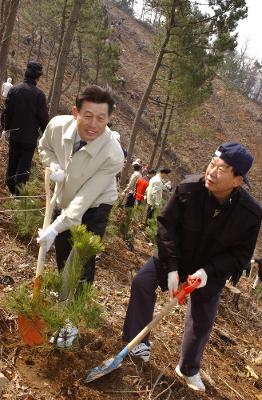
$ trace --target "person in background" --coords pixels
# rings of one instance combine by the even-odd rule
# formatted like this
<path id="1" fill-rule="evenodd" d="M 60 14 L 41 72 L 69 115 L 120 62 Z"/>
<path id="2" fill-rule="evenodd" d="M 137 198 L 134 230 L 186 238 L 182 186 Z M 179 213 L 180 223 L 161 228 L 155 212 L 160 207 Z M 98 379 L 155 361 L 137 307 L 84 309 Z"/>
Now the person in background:
<path id="1" fill-rule="evenodd" d="M 133 172 L 125 189 L 122 193 L 122 197 L 126 198 L 125 207 L 129 208 L 134 206 L 135 202 L 135 198 L 134 196 L 136 185 L 138 178 L 142 177 L 141 171 L 142 169 L 141 161 L 138 159 L 132 163 L 133 168 Z"/>
<path id="2" fill-rule="evenodd" d="M 173 188 L 172 186 L 172 182 L 170 180 L 166 182 L 165 185 L 166 189 L 171 193 Z"/>
<path id="3" fill-rule="evenodd" d="M 4 99 L 6 99 L 7 96 L 9 91 L 13 86 L 12 82 L 12 78 L 10 77 L 8 77 L 6 83 L 5 81 L 2 85 L 1 92 L 1 94 Z"/>
<path id="4" fill-rule="evenodd" d="M 171 171 L 169 168 L 162 168 L 154 177 L 150 179 L 148 187 L 146 191 L 147 206 L 147 212 L 146 221 L 152 218 L 153 218 L 154 211 L 161 206 L 163 191 L 167 190 L 166 186 L 165 185 L 165 181 L 168 177 Z"/>
<path id="5" fill-rule="evenodd" d="M 155 169 L 151 169 L 147 172 L 146 176 L 142 176 L 138 178 L 136 185 L 134 196 L 135 200 L 135 204 L 138 205 L 144 202 L 144 196 L 147 188 L 149 184 L 150 179 L 154 177 L 155 176 L 157 171 Z"/>
<path id="6" fill-rule="evenodd" d="M 141 159 L 138 158 L 132 162 L 132 166 L 136 165 L 140 165 L 142 168 L 143 166 Z"/>
<path id="7" fill-rule="evenodd" d="M 7 185 L 11 194 L 14 196 L 19 196 L 19 186 L 26 183 L 29 179 L 32 160 L 36 148 L 39 135 L 39 129 L 44 132 L 49 120 L 46 98 L 44 92 L 37 87 L 43 72 L 42 65 L 38 62 L 28 62 L 24 77 L 24 82 L 14 86 L 9 91 L 5 102 L 5 106 L 1 118 L 1 124 L 4 131 L 10 131 L 9 142 L 9 148 L 7 172 Z"/>
<path id="8" fill-rule="evenodd" d="M 158 94 L 155 98 L 155 99 L 157 106 L 160 106 L 161 99 L 159 95 Z"/>
<path id="9" fill-rule="evenodd" d="M 122 95 L 125 91 L 126 85 L 126 80 L 123 76 L 121 78 L 120 76 L 119 82 L 120 92 Z"/>
<path id="10" fill-rule="evenodd" d="M 179 282 L 185 282 L 189 275 L 200 282 L 199 286 L 190 296 L 185 321 L 184 333 L 179 362 L 175 369 L 176 374 L 183 379 L 190 388 L 197 391 L 206 391 L 200 375 L 200 367 L 202 356 L 216 317 L 221 292 L 230 276 L 240 276 L 251 258 L 255 247 L 261 223 L 262 213 L 261 205 L 241 186 L 245 181 L 249 185 L 247 174 L 252 165 L 253 157 L 240 143 L 230 142 L 221 145 L 215 152 L 207 168 L 205 175 L 191 175 L 179 184 L 158 219 L 157 243 L 158 247 L 157 253 L 149 259 L 133 280 L 131 288 L 131 294 L 123 329 L 123 338 L 129 342 L 152 320 L 157 295 L 156 290 L 159 285 L 163 291 L 168 289 L 171 297 L 177 292 Z M 148 336 L 129 353 L 148 362 L 150 355 L 150 343 Z"/>

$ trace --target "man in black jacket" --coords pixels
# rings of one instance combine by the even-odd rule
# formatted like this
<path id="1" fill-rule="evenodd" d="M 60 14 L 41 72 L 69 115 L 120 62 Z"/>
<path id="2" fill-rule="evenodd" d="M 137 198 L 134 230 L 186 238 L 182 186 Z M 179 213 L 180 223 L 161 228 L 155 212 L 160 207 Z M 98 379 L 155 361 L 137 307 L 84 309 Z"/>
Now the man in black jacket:
<path id="1" fill-rule="evenodd" d="M 241 186 L 243 181 L 248 185 L 247 173 L 253 163 L 253 156 L 240 144 L 234 142 L 221 145 L 216 151 L 206 171 L 205 176 L 190 176 L 179 184 L 162 213 L 158 218 L 158 254 L 150 258 L 143 268 L 137 274 L 132 283 L 130 300 L 124 325 L 124 339 L 130 341 L 152 320 L 156 297 L 155 291 L 159 285 L 162 290 L 169 290 L 171 297 L 177 291 L 179 282 L 185 281 L 190 274 L 193 279 L 200 278 L 200 284 L 197 290 L 191 294 L 186 316 L 184 333 L 179 364 L 175 370 L 180 377 L 184 378 L 188 386 L 195 390 L 205 391 L 205 387 L 199 373 L 202 355 L 212 329 L 216 315 L 221 292 L 228 277 L 238 278 L 252 257 L 261 223 L 262 211 L 260 205 Z M 147 336 L 131 353 L 148 362 L 150 353 L 150 344 Z"/>
<path id="2" fill-rule="evenodd" d="M 39 128 L 44 131 L 49 119 L 45 94 L 36 86 L 40 78 L 43 73 L 41 64 L 37 62 L 29 62 L 26 68 L 24 82 L 17 85 L 10 89 L 5 103 L 5 107 L 1 117 L 1 121 L 2 129 L 9 132 L 10 137 L 9 142 L 9 153 L 7 171 L 7 185 L 12 195 L 19 195 L 19 185 L 24 184 L 28 181 L 30 172 L 31 164 L 34 152 L 37 145 L 37 141 L 39 134 Z"/>

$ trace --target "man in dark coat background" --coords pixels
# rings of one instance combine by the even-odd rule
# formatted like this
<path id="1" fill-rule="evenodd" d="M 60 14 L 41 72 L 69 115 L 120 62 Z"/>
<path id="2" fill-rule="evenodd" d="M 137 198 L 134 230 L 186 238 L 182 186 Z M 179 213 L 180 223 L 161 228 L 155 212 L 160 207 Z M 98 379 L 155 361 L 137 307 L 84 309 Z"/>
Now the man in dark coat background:
<path id="1" fill-rule="evenodd" d="M 17 85 L 11 88 L 6 98 L 4 111 L 1 116 L 1 121 L 2 129 L 8 133 L 9 139 L 9 150 L 7 172 L 7 185 L 12 196 L 19 195 L 19 185 L 26 183 L 29 179 L 31 164 L 39 135 L 39 128 L 44 131 L 49 120 L 46 98 L 44 92 L 37 87 L 38 82 L 43 74 L 43 69 L 41 63 L 35 62 L 29 62 L 25 71 L 24 82 Z"/>

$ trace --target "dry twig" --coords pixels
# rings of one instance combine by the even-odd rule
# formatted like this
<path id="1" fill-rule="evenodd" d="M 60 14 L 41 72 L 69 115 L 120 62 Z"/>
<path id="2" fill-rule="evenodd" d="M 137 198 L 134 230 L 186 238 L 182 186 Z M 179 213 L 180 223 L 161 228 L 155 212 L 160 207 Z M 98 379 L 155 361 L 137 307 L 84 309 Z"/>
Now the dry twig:
<path id="1" fill-rule="evenodd" d="M 245 398 L 237 391 L 232 387 L 223 379 L 218 376 L 218 379 L 221 381 L 236 394 L 242 399 L 245 400 Z"/>

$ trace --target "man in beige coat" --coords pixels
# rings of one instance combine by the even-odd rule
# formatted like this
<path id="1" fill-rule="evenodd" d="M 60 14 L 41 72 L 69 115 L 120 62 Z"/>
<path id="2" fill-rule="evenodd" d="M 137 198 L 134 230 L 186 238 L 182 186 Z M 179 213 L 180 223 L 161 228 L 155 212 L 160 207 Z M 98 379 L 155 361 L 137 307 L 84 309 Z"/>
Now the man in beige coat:
<path id="1" fill-rule="evenodd" d="M 51 179 L 57 183 L 63 185 L 57 200 L 56 218 L 46 230 L 39 232 L 38 243 L 45 243 L 46 253 L 50 248 L 55 240 L 57 265 L 60 271 L 63 267 L 71 249 L 70 240 L 70 228 L 74 225 L 84 223 L 88 230 L 102 237 L 104 233 L 112 205 L 117 198 L 116 175 L 123 167 L 124 156 L 121 146 L 107 126 L 114 108 L 114 101 L 109 91 L 96 86 L 90 86 L 76 100 L 76 104 L 72 109 L 73 116 L 68 115 L 58 116 L 50 121 L 39 143 L 39 152 L 44 165 L 50 167 L 52 172 Z M 91 283 L 94 279 L 95 267 L 95 256 L 86 264 L 83 279 Z"/>

